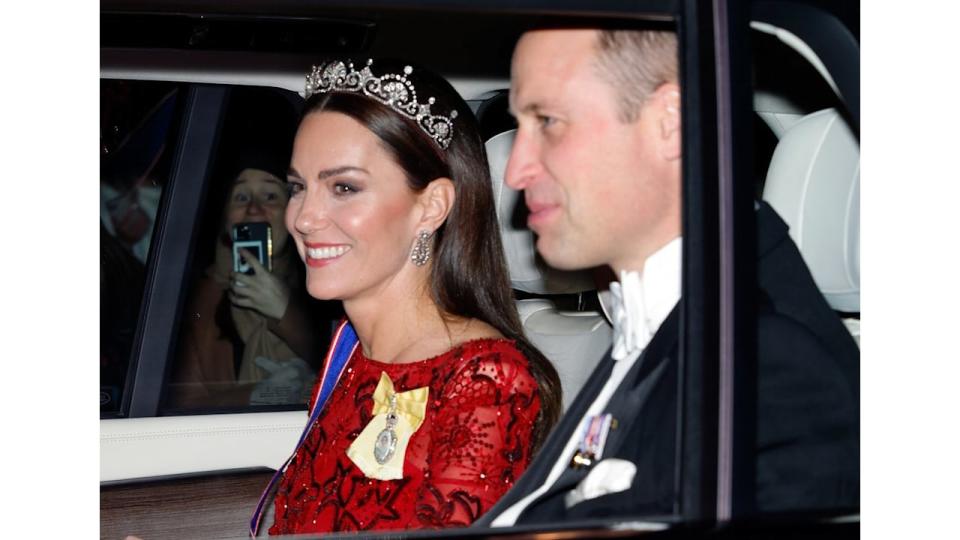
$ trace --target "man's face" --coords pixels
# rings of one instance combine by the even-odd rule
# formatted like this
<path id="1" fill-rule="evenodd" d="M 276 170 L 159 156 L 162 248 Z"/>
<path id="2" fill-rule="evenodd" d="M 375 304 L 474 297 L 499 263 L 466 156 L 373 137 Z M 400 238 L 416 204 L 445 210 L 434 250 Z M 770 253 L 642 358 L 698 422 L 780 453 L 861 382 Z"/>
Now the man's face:
<path id="1" fill-rule="evenodd" d="M 608 264 L 615 269 L 641 269 L 646 257 L 679 233 L 679 158 L 674 164 L 663 158 L 662 120 L 645 102 L 636 121 L 626 122 L 621 118 L 617 92 L 599 73 L 595 63 L 595 30 L 545 30 L 526 33 L 519 42 L 513 56 L 510 102 L 520 127 L 506 169 L 506 181 L 513 189 L 522 189 L 530 212 L 528 226 L 538 234 L 537 249 L 548 263 L 560 269 L 578 269 Z"/>

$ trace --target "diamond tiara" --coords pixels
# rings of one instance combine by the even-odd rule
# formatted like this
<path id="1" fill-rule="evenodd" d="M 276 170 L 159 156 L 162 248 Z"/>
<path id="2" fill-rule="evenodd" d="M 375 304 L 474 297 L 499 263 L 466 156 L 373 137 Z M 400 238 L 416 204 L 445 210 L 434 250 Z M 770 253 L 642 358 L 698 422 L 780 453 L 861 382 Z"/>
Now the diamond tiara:
<path id="1" fill-rule="evenodd" d="M 312 95 L 320 93 L 339 92 L 361 93 L 389 106 L 396 111 L 414 120 L 428 136 L 435 140 L 440 147 L 445 150 L 453 137 L 453 121 L 458 115 L 456 109 L 450 112 L 449 117 L 431 114 L 431 106 L 437 101 L 431 96 L 424 105 L 418 102 L 414 85 L 407 78 L 413 71 L 412 66 L 405 66 L 402 74 L 387 74 L 377 77 L 371 72 L 372 59 L 368 59 L 366 65 L 360 71 L 356 70 L 352 62 L 332 61 L 313 66 L 306 78 L 305 96 L 308 100 Z"/>

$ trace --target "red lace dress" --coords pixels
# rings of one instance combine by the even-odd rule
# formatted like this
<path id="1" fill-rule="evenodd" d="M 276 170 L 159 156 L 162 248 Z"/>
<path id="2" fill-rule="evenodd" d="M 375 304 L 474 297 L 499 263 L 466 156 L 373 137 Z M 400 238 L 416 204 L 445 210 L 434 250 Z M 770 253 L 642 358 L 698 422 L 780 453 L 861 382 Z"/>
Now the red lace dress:
<path id="1" fill-rule="evenodd" d="M 464 343 L 437 357 L 412 363 L 388 364 L 366 358 L 358 346 L 324 410 L 280 480 L 275 499 L 275 522 L 269 530 L 270 535 L 312 532 L 430 528 L 467 526 L 485 512 L 508 490 L 529 464 L 532 432 L 540 407 L 537 386 L 528 368 L 528 362 L 512 341 L 501 339 L 481 339 Z M 429 385 L 428 405 L 423 423 L 410 439 L 403 465 L 403 479 L 379 480 L 366 477 L 345 452 L 371 419 L 374 392 L 382 372 L 386 372 L 399 392 Z"/>

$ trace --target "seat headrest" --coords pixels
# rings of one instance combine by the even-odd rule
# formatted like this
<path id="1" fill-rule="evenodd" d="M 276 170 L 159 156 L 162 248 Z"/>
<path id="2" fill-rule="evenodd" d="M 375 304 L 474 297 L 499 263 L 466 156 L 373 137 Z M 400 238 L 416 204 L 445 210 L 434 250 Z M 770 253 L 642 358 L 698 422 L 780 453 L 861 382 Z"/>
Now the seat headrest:
<path id="1" fill-rule="evenodd" d="M 859 238 L 859 187 L 860 181 L 859 142 L 847 123 L 835 109 L 825 109 L 806 116 L 784 132 L 774 152 L 767 174 L 763 197 L 789 225 L 791 237 L 798 247 L 818 286 L 830 305 L 837 311 L 860 312 Z"/>
<path id="2" fill-rule="evenodd" d="M 591 274 L 585 271 L 562 271 L 551 268 L 536 254 L 534 234 L 522 224 L 517 224 L 514 218 L 518 208 L 524 204 L 519 192 L 506 185 L 504 181 L 506 166 L 517 130 L 511 130 L 499 134 L 486 141 L 486 151 L 488 156 L 497 216 L 510 273 L 511 282 L 514 289 L 536 294 L 567 294 L 595 290 Z"/>

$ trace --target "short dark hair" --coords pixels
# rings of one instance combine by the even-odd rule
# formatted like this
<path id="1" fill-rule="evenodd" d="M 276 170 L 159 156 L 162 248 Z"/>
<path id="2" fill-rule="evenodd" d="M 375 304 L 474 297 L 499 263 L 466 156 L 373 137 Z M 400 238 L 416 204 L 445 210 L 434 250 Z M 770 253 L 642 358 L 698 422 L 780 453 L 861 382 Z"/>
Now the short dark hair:
<path id="1" fill-rule="evenodd" d="M 664 83 L 677 81 L 678 61 L 677 39 L 675 32 L 663 30 L 599 30 L 596 43 L 596 65 L 599 75 L 612 85 L 620 98 L 620 119 L 625 122 L 632 122 L 637 119 L 641 107 L 648 96 Z"/>

